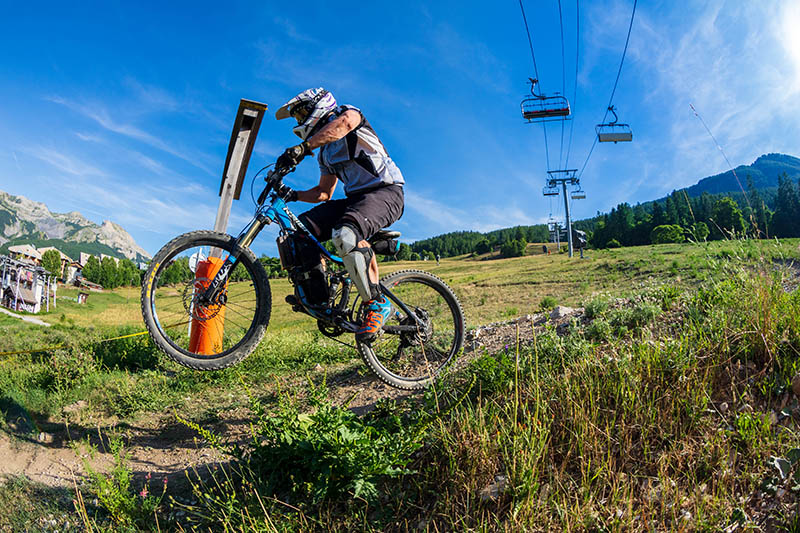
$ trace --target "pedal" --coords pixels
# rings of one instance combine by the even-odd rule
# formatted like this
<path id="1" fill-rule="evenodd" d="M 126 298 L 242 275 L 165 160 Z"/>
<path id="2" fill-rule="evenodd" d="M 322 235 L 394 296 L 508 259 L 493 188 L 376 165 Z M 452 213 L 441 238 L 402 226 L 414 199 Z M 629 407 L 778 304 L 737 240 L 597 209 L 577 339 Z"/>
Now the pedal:
<path id="1" fill-rule="evenodd" d="M 284 300 L 291 306 L 293 311 L 298 312 L 304 312 L 305 310 L 298 300 L 295 295 L 287 295 Z"/>

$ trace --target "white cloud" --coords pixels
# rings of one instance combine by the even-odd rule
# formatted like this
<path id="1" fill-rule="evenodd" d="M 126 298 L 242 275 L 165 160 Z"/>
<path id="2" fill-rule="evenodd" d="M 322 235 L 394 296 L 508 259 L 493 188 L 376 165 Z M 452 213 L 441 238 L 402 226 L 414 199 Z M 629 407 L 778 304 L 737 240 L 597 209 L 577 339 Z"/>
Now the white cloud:
<path id="1" fill-rule="evenodd" d="M 55 103 L 62 105 L 91 119 L 105 129 L 123 136 L 131 138 L 181 159 L 198 168 L 208 173 L 213 174 L 210 168 L 199 161 L 201 154 L 191 153 L 185 148 L 178 148 L 134 125 L 120 121 L 116 118 L 102 105 L 98 103 L 84 105 L 58 96 L 46 98 Z"/>
<path id="2" fill-rule="evenodd" d="M 53 149 L 38 146 L 26 150 L 27 153 L 49 164 L 62 172 L 78 176 L 103 176 L 107 175 L 105 172 L 71 155 L 68 155 Z"/>
<path id="3" fill-rule="evenodd" d="M 785 2 L 734 3 L 715 0 L 707 3 L 689 2 L 677 9 L 665 10 L 665 6 L 641 4 L 637 10 L 630 44 L 615 102 L 622 110 L 621 121 L 632 123 L 637 153 L 629 161 L 616 159 L 612 163 L 638 175 L 621 195 L 625 200 L 641 195 L 640 187 L 645 188 L 650 196 L 688 185 L 703 177 L 727 170 L 727 165 L 702 125 L 689 108 L 689 102 L 693 103 L 734 165 L 748 164 L 765 152 L 780 151 L 797 154 L 800 131 L 800 109 L 794 103 L 799 93 L 800 43 L 796 27 L 800 22 L 800 9 L 792 8 Z M 619 63 L 608 59 L 621 54 L 630 15 L 631 1 L 612 0 L 601 4 L 593 4 L 588 17 L 588 44 L 580 81 L 597 80 L 600 92 L 610 91 Z M 641 179 L 643 166 L 649 179 Z M 596 160 L 591 163 L 596 170 L 600 162 Z M 794 19 L 798 24 L 785 23 Z"/>

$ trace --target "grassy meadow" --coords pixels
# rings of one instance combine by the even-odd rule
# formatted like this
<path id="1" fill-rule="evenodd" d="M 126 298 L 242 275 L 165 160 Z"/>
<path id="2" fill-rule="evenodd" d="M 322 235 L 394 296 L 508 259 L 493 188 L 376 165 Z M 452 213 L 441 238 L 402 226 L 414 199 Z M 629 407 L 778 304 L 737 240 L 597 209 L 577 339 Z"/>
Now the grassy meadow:
<path id="1" fill-rule="evenodd" d="M 785 265 L 800 258 L 799 240 L 678 244 L 586 251 L 586 260 L 559 254 L 503 259 L 484 256 L 381 264 L 382 275 L 405 268 L 422 268 L 446 280 L 460 299 L 470 328 L 537 313 L 556 304 L 584 308 L 583 314 L 561 328 L 542 326 L 529 343 L 511 344 L 497 354 L 484 350 L 432 390 L 409 399 L 378 402 L 369 413 L 356 415 L 332 397 L 321 376 L 366 372 L 354 349 L 319 335 L 313 319 L 292 312 L 283 300 L 290 290 L 287 280 L 271 280 L 273 311 L 267 335 L 255 353 L 235 367 L 209 374 L 188 370 L 165 359 L 145 336 L 106 342 L 102 339 L 143 329 L 137 288 L 90 294 L 86 305 L 74 303 L 77 291 L 60 288 L 58 307 L 38 317 L 54 325 L 47 329 L 0 315 L 0 352 L 58 346 L 33 353 L 0 357 L 0 429 L 12 439 L 34 441 L 40 431 L 57 432 L 68 426 L 104 437 L 118 459 L 115 467 L 93 473 L 76 489 L 46 487 L 17 476 L 0 484 L 0 506 L 12 510 L 0 519 L 0 531 L 12 530 L 109 531 L 800 531 L 800 407 L 791 382 L 800 369 L 800 295 L 797 270 Z M 143 472 L 131 472 L 125 463 L 126 427 L 176 424 L 178 420 L 229 459 L 211 475 L 190 476 L 192 482 L 161 497 Z M 232 412 L 249 420 L 250 438 L 232 445 L 214 428 Z M 55 526 L 41 526 L 56 515 Z"/>

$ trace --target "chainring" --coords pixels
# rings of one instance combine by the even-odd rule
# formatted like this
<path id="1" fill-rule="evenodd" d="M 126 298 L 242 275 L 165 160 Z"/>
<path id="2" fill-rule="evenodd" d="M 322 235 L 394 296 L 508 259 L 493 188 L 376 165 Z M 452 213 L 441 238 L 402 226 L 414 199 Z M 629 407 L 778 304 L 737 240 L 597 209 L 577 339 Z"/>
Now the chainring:
<path id="1" fill-rule="evenodd" d="M 337 325 L 322 321 L 323 320 L 318 320 L 317 325 L 320 332 L 327 337 L 334 338 L 339 336 L 346 332 L 346 330 Z"/>

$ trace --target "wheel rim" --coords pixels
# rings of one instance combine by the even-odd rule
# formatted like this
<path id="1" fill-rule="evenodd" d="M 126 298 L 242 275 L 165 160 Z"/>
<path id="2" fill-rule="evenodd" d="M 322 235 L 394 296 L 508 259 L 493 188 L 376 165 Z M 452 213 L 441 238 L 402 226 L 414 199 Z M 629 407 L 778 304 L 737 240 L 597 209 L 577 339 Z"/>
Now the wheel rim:
<path id="1" fill-rule="evenodd" d="M 258 310 L 261 297 L 258 285 L 252 281 L 257 274 L 249 261 L 240 260 L 230 275 L 224 290 L 215 302 L 199 302 L 199 296 L 217 270 L 209 267 L 208 276 L 202 275 L 203 263 L 208 263 L 211 256 L 218 256 L 219 264 L 229 257 L 229 251 L 219 247 L 221 243 L 196 242 L 178 248 L 161 261 L 150 285 L 150 308 L 161 337 L 174 348 L 188 357 L 210 359 L 224 356 L 234 351 L 246 341 L 257 324 Z"/>
<path id="2" fill-rule="evenodd" d="M 435 377 L 455 354 L 460 344 L 459 313 L 457 305 L 443 289 L 427 280 L 411 278 L 398 280 L 390 289 L 417 317 L 422 324 L 416 331 L 398 334 L 384 333 L 370 345 L 363 345 L 366 349 L 371 350 L 379 364 L 393 377 L 408 381 L 424 381 Z M 416 322 L 393 304 L 391 314 L 385 326 L 412 325 Z"/>

